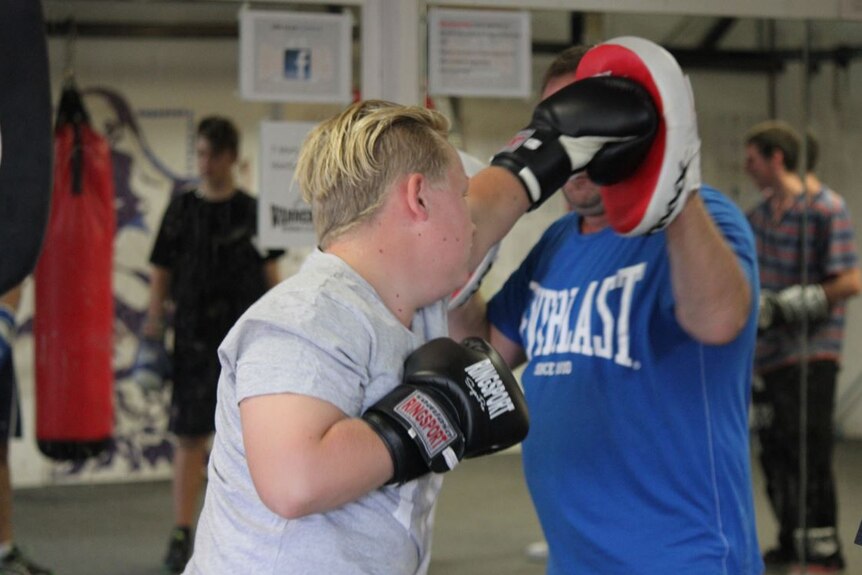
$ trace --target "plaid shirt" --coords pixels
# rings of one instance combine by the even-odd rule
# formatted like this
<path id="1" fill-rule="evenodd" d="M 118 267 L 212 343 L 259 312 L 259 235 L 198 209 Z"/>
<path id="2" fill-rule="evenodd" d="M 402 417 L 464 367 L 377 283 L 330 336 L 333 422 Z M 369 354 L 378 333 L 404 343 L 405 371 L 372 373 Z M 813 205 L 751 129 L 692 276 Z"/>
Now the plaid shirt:
<path id="1" fill-rule="evenodd" d="M 749 212 L 748 218 L 755 235 L 759 265 L 761 288 L 777 292 L 789 286 L 802 283 L 803 257 L 807 268 L 807 283 L 821 283 L 858 265 L 851 218 L 843 198 L 830 189 L 824 187 L 810 198 L 805 251 L 802 251 L 802 228 L 805 205 L 801 194 L 776 223 L 769 200 L 762 202 Z M 786 325 L 770 329 L 759 337 L 755 362 L 756 371 L 763 373 L 782 366 L 797 363 L 800 359 L 799 327 Z M 808 360 L 826 359 L 838 361 L 843 341 L 846 307 L 843 301 L 831 306 L 829 320 L 809 325 Z"/>

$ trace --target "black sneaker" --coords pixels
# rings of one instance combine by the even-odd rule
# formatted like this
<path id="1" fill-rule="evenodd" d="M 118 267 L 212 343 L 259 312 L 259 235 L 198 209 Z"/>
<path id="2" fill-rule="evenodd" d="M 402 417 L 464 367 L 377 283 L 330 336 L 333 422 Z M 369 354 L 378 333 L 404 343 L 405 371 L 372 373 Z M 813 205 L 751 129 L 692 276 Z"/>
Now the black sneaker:
<path id="1" fill-rule="evenodd" d="M 176 527 L 172 532 L 169 540 L 168 549 L 164 560 L 163 567 L 164 572 L 170 575 L 178 575 L 182 573 L 191 555 L 191 531 L 187 528 Z"/>
<path id="2" fill-rule="evenodd" d="M 763 560 L 766 567 L 785 567 L 797 561 L 795 552 L 781 547 L 776 547 L 765 552 L 763 556 Z"/>
<path id="3" fill-rule="evenodd" d="M 35 563 L 31 560 L 15 545 L 10 552 L 0 562 L 0 575 L 53 575 L 52 571 Z"/>

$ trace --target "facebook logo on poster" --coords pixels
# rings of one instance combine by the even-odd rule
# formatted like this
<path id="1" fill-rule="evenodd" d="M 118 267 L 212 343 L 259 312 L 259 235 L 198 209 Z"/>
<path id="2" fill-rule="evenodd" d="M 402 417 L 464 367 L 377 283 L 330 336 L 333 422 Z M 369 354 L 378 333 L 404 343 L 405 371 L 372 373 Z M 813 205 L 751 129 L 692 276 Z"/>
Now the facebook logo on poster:
<path id="1" fill-rule="evenodd" d="M 300 48 L 296 49 L 286 49 L 284 54 L 284 73 L 286 79 L 297 80 L 309 80 L 311 76 L 311 50 L 307 48 Z"/>

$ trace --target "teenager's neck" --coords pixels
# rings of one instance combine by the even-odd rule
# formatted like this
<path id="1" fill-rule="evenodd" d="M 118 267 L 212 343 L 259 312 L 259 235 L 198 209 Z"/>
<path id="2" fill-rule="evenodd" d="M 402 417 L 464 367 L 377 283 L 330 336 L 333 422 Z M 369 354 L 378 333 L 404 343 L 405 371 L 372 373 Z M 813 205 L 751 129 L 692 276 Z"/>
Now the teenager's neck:
<path id="1" fill-rule="evenodd" d="M 335 241 L 322 251 L 338 256 L 358 274 L 370 284 L 386 307 L 403 325 L 409 329 L 419 305 L 413 301 L 414 292 L 404 286 L 410 287 L 410 280 L 404 278 L 405 263 L 401 257 L 396 243 L 391 242 L 355 241 Z"/>
<path id="2" fill-rule="evenodd" d="M 779 217 L 791 207 L 802 194 L 804 189 L 802 180 L 796 173 L 785 173 L 779 179 L 778 184 L 772 189 L 772 193 L 769 199 L 772 209 L 776 217 Z"/>
<path id="3" fill-rule="evenodd" d="M 804 187 L 801 179 L 798 174 L 788 172 L 783 174 L 779 178 L 778 185 L 773 188 L 774 194 L 782 198 L 793 200 L 802 194 Z"/>
<path id="4" fill-rule="evenodd" d="M 824 187 L 822 182 L 819 179 L 813 172 L 809 172 L 806 176 L 806 187 L 809 194 L 815 194 L 819 192 Z"/>
<path id="5" fill-rule="evenodd" d="M 223 201 L 231 198 L 236 193 L 236 187 L 233 178 L 227 178 L 220 181 L 203 180 L 199 187 L 200 195 L 206 199 L 213 201 Z"/>

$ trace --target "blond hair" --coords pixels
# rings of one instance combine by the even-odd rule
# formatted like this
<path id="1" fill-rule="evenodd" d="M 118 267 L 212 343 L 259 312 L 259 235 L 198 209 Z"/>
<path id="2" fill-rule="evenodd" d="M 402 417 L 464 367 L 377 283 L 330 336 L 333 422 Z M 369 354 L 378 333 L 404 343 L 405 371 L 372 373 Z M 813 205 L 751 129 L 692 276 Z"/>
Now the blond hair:
<path id="1" fill-rule="evenodd" d="M 435 182 L 443 178 L 452 160 L 451 148 L 447 140 L 449 123 L 445 116 L 435 111 L 416 106 L 405 106 L 379 100 L 369 100 L 351 105 L 342 112 L 314 128 L 304 142 L 297 163 L 295 177 L 305 200 L 311 205 L 318 245 L 324 247 L 335 238 L 371 216 L 383 202 L 387 187 L 401 176 L 411 173 L 421 173 Z"/>

